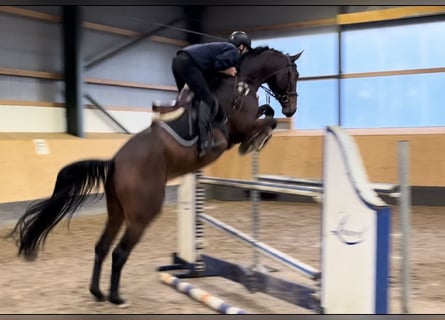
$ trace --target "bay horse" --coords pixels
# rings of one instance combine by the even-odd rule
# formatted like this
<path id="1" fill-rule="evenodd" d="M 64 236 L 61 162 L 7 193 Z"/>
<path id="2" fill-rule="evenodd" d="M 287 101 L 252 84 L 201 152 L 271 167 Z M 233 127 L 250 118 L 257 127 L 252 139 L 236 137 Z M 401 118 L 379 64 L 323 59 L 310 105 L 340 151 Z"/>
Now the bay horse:
<path id="1" fill-rule="evenodd" d="M 146 228 L 161 211 L 164 198 L 167 181 L 199 169 L 213 162 L 227 149 L 238 143 L 244 146 L 242 153 L 263 147 L 277 121 L 269 115 L 264 118 L 259 117 L 266 108 L 258 106 L 257 90 L 264 83 L 268 84 L 271 94 L 279 100 L 284 116 L 291 117 L 297 109 L 297 80 L 299 76 L 295 62 L 302 54 L 289 55 L 268 47 L 258 47 L 243 55 L 240 65 L 240 72 L 238 77 L 224 77 L 216 84 L 214 90 L 224 114 L 223 126 L 213 128 L 214 137 L 224 141 L 224 145 L 218 150 L 211 150 L 202 158 L 198 158 L 196 143 L 183 143 L 191 140 L 175 138 L 174 128 L 181 130 L 181 123 L 190 121 L 190 110 L 177 119 L 168 122 L 156 120 L 147 128 L 129 139 L 110 160 L 93 159 L 78 161 L 67 165 L 58 172 L 52 195 L 48 198 L 33 203 L 19 219 L 8 236 L 16 240 L 19 255 L 30 261 L 36 259 L 38 252 L 43 246 L 51 230 L 65 217 L 69 219 L 86 200 L 88 195 L 100 195 L 100 188 L 103 184 L 108 216 L 103 232 L 96 244 L 93 270 L 89 289 L 91 294 L 99 301 L 107 300 L 116 305 L 123 305 L 127 302 L 119 296 L 119 288 L 122 269 L 135 245 L 139 242 Z M 100 289 L 99 283 L 103 261 L 110 249 L 112 243 L 125 221 L 126 229 L 112 252 L 112 268 L 109 295 L 105 296 Z M 190 126 L 186 131 L 194 136 L 195 126 Z M 184 100 L 178 99 L 177 105 Z"/>

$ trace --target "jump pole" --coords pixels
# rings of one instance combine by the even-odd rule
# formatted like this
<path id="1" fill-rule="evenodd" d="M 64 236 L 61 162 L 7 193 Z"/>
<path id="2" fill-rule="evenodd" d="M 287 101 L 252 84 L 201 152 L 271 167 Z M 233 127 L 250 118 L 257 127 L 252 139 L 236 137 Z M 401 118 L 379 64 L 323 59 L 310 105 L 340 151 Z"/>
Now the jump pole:
<path id="1" fill-rule="evenodd" d="M 173 256 L 173 265 L 160 267 L 159 271 L 174 270 L 188 270 L 177 277 L 219 276 L 241 283 L 251 292 L 261 291 L 281 299 L 321 313 L 383 314 L 388 312 L 389 243 L 390 239 L 390 209 L 378 196 L 370 184 L 357 146 L 354 140 L 339 127 L 331 126 L 326 128 L 324 143 L 324 154 L 322 198 L 321 270 L 314 279 L 316 282 L 313 288 L 273 277 L 268 274 L 240 266 L 202 253 L 203 234 L 201 225 L 197 233 L 198 221 L 204 221 L 217 228 L 247 243 L 265 255 L 269 248 L 262 250 L 261 242 L 244 235 L 235 229 L 203 213 L 202 194 L 196 191 L 196 187 L 205 183 L 218 184 L 217 178 L 188 175 L 180 187 L 178 205 L 181 222 L 178 226 L 178 242 L 183 244 Z M 266 183 L 255 181 L 234 181 L 219 179 L 222 185 L 262 191 L 296 194 L 301 193 L 312 197 L 316 190 L 282 184 Z M 276 259 L 287 266 L 292 265 L 285 261 L 286 255 L 276 250 Z M 189 237 L 183 237 L 187 233 Z"/>
<path id="2" fill-rule="evenodd" d="M 223 300 L 187 282 L 182 281 L 178 278 L 170 274 L 165 272 L 160 272 L 160 278 L 161 282 L 169 285 L 179 291 L 191 297 L 195 300 L 204 304 L 216 311 L 223 314 L 247 314 L 245 311 L 237 307 L 234 307 L 228 304 Z"/>

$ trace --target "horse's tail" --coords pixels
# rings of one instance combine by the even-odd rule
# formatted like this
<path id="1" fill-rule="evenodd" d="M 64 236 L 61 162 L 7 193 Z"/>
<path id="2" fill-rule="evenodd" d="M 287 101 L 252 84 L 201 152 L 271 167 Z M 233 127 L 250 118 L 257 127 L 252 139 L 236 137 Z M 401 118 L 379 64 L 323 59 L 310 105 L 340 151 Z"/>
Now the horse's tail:
<path id="1" fill-rule="evenodd" d="M 52 196 L 51 197 L 37 202 L 29 207 L 24 214 L 18 221 L 14 228 L 8 236 L 15 239 L 19 248 L 18 255 L 22 255 L 26 260 L 32 260 L 36 258 L 39 248 L 43 246 L 46 239 L 50 231 L 66 216 L 70 219 L 75 212 L 87 198 L 87 196 L 95 191 L 97 196 L 101 183 L 105 184 L 107 177 L 114 169 L 114 161 L 87 160 L 75 162 L 66 166 L 59 171 Z"/>

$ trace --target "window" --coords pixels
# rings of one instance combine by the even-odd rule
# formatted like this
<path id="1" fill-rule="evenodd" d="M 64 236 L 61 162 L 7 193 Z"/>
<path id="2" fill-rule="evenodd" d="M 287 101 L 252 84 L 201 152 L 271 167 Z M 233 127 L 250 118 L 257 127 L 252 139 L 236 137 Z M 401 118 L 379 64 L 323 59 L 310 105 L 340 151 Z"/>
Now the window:
<path id="1" fill-rule="evenodd" d="M 445 64 L 445 47 L 441 45 L 445 21 L 434 21 L 420 22 L 414 23 L 406 23 L 402 25 L 396 25 L 362 28 L 344 31 L 342 35 L 342 68 L 345 75 L 352 73 L 410 70 L 418 69 L 413 74 L 401 75 L 393 71 L 393 75 L 377 77 L 347 78 L 341 81 L 341 124 L 346 127 L 353 128 L 410 127 L 445 126 L 445 112 L 442 104 L 445 98 L 443 87 L 445 80 L 445 74 L 442 69 L 428 70 L 423 74 L 421 69 L 430 68 L 443 68 Z"/>
<path id="2" fill-rule="evenodd" d="M 443 37 L 445 26 L 445 21 L 434 22 L 426 22 L 415 24 L 409 24 L 353 30 L 342 32 L 342 65 L 343 73 L 353 73 L 400 70 L 442 67 L 445 65 L 445 47 L 441 44 Z"/>
<path id="3" fill-rule="evenodd" d="M 298 91 L 303 93 L 298 98 L 298 108 L 296 113 L 293 118 L 293 124 L 295 129 L 322 129 L 329 125 L 334 125 L 338 124 L 338 80 L 333 80 L 306 81 L 299 83 Z"/>
<path id="4" fill-rule="evenodd" d="M 297 62 L 300 78 L 297 89 L 299 95 L 297 111 L 293 118 L 293 129 L 322 129 L 327 125 L 338 124 L 348 128 L 413 127 L 445 126 L 445 108 L 441 105 L 445 99 L 445 91 L 443 87 L 445 80 L 445 48 L 442 44 L 443 32 L 445 28 L 445 17 L 433 18 L 429 17 L 387 23 L 378 25 L 370 24 L 347 27 L 341 34 L 342 74 L 344 78 L 339 83 L 338 48 L 339 44 L 337 31 L 333 28 L 324 28 L 279 38 L 257 39 L 253 42 L 253 46 L 266 45 L 290 54 L 304 50 L 303 54 Z M 279 103 L 271 98 L 270 103 L 276 112 L 276 117 L 283 117 Z M 266 93 L 260 89 L 260 103 L 266 103 Z M 368 72 L 384 72 L 385 74 L 369 75 Z"/>
<path id="5" fill-rule="evenodd" d="M 350 128 L 408 127 L 445 126 L 445 109 L 442 102 L 445 101 L 445 93 L 443 85 L 445 81 L 445 73 L 433 73 L 431 74 L 423 74 L 396 76 L 349 79 L 342 80 L 341 104 L 342 108 L 342 126 Z"/>

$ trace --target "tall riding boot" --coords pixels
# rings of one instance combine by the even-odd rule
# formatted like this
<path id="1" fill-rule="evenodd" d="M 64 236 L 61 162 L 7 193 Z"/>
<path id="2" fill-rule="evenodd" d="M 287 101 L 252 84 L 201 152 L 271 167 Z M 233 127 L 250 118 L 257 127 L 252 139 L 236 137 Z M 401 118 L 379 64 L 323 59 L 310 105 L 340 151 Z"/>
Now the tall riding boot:
<path id="1" fill-rule="evenodd" d="M 214 148 L 216 145 L 212 138 L 210 140 L 211 122 L 210 124 L 211 118 L 210 120 L 211 114 L 211 106 L 207 105 L 204 101 L 199 102 L 198 119 L 199 141 L 199 146 L 198 153 L 199 157 L 203 157 L 208 149 Z"/>

